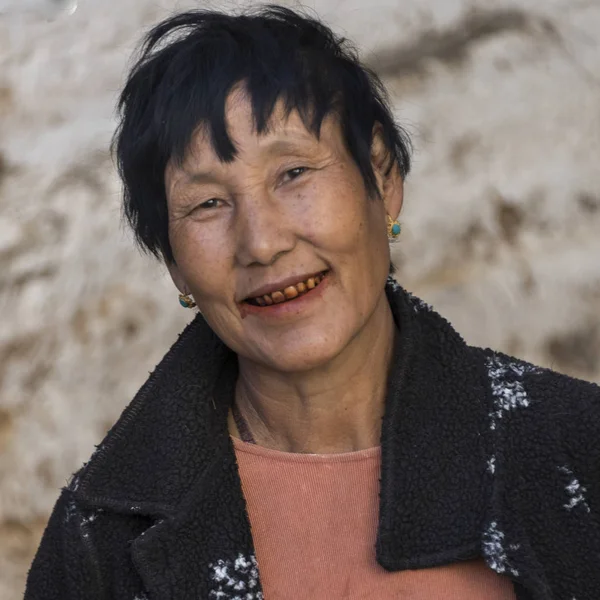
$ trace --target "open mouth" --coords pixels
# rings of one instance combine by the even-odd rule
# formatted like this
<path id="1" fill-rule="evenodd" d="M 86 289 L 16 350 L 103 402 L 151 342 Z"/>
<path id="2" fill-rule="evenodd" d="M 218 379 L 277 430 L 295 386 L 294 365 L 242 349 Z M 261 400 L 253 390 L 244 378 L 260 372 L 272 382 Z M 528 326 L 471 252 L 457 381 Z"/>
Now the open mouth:
<path id="1" fill-rule="evenodd" d="M 246 299 L 245 302 L 255 306 L 266 307 L 291 301 L 306 294 L 317 287 L 323 280 L 327 274 L 327 270 L 304 280 L 297 283 L 261 296 Z"/>

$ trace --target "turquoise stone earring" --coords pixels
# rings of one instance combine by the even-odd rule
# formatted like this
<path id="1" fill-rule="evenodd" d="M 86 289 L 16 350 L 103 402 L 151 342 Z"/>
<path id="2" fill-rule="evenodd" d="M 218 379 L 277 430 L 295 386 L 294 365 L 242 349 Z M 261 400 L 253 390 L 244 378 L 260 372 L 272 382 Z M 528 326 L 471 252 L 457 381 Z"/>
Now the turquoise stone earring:
<path id="1" fill-rule="evenodd" d="M 182 307 L 187 308 L 193 308 L 197 305 L 196 304 L 192 297 L 188 294 L 179 294 L 179 301 Z"/>
<path id="2" fill-rule="evenodd" d="M 396 220 L 392 219 L 389 215 L 386 215 L 387 219 L 387 226 L 388 238 L 392 239 L 396 239 L 400 235 L 401 231 L 401 227 L 400 223 Z"/>

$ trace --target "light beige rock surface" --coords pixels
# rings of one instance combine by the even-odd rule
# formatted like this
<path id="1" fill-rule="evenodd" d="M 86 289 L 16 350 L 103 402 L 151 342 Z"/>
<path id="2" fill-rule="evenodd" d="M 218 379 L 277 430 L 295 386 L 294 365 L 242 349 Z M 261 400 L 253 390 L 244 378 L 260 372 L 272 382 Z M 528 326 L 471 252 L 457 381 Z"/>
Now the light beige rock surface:
<path id="1" fill-rule="evenodd" d="M 369 63 L 383 74 L 397 106 L 397 115 L 415 137 L 415 168 L 407 185 L 403 237 L 394 247 L 401 282 L 445 314 L 471 343 L 488 345 L 584 378 L 600 380 L 600 1 L 527 0 L 490 3 L 483 0 L 318 0 L 307 4 L 358 43 Z M 170 10 L 191 4 L 137 0 L 80 0 L 78 10 L 68 17 L 72 2 L 0 0 L 0 373 L 0 600 L 21 597 L 26 570 L 59 488 L 90 453 L 191 315 L 180 308 L 164 269 L 135 252 L 119 221 L 119 188 L 107 151 L 113 123 L 113 105 L 132 49 L 142 30 Z"/>

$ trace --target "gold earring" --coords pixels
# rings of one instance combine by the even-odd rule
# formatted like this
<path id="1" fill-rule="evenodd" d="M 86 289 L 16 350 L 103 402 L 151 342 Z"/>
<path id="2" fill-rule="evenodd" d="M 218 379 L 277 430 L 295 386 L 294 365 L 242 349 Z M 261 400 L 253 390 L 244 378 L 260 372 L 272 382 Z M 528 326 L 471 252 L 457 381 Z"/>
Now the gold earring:
<path id="1" fill-rule="evenodd" d="M 387 231 L 389 239 L 396 239 L 400 234 L 402 229 L 401 225 L 398 221 L 393 219 L 388 215 L 386 215 L 387 221 Z"/>
<path id="2" fill-rule="evenodd" d="M 179 294 L 179 301 L 181 305 L 185 308 L 192 308 L 196 307 L 196 304 L 193 298 L 188 294 Z"/>

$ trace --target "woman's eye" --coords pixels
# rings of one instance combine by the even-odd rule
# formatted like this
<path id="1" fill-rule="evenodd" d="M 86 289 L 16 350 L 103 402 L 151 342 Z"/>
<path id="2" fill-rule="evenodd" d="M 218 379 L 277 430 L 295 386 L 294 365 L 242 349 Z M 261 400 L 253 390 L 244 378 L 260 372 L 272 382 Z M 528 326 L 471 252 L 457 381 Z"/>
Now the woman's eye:
<path id="1" fill-rule="evenodd" d="M 217 208 L 221 200 L 217 198 L 212 198 L 210 199 L 205 201 L 198 205 L 198 208 L 203 209 L 208 209 Z"/>
<path id="2" fill-rule="evenodd" d="M 285 178 L 289 180 L 293 180 L 297 178 L 309 169 L 305 168 L 307 167 L 296 167 L 285 172 Z"/>

